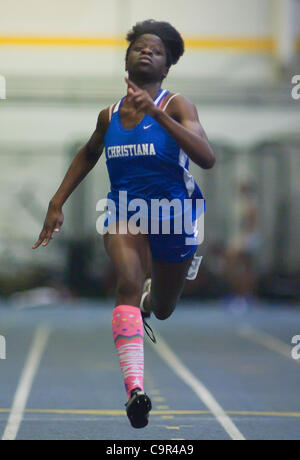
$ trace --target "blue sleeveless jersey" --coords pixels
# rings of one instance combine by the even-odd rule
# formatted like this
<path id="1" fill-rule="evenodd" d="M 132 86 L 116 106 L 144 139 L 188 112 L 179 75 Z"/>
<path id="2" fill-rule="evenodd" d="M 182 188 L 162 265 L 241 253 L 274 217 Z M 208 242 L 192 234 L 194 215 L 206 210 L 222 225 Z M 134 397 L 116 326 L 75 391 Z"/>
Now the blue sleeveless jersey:
<path id="1" fill-rule="evenodd" d="M 125 96 L 116 105 L 108 128 L 104 138 L 106 161 L 111 184 L 111 190 L 107 197 L 117 203 L 120 191 L 127 191 L 128 199 L 141 198 L 147 201 L 166 198 L 170 200 L 176 199 L 183 200 L 188 198 L 194 200 L 203 198 L 201 191 L 189 171 L 189 160 L 187 155 L 167 131 L 167 130 L 147 113 L 142 120 L 134 129 L 125 129 L 121 123 L 120 110 Z M 158 106 L 170 91 L 161 89 L 153 102 Z"/>

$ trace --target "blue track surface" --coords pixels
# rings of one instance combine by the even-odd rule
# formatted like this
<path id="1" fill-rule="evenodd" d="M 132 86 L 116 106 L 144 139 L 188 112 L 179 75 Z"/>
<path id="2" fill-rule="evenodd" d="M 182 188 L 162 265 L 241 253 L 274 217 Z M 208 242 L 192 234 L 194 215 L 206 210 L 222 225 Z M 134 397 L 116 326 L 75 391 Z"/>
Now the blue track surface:
<path id="1" fill-rule="evenodd" d="M 126 396 L 111 333 L 112 302 L 94 302 L 82 301 L 72 305 L 59 305 L 49 308 L 14 310 L 4 305 L 0 309 L 0 334 L 5 336 L 7 345 L 7 360 L 0 360 L 1 383 L 0 402 L 0 422 L 1 438 L 5 430 L 18 386 L 36 331 L 45 325 L 51 331 L 30 386 L 26 407 L 17 434 L 16 439 L 56 439 L 155 440 L 183 439 L 188 440 L 221 439 L 230 440 L 230 436 L 191 387 L 162 359 L 145 338 L 145 390 L 152 397 L 153 409 L 148 427 L 142 430 L 134 430 L 130 426 L 124 411 Z M 163 323 L 151 318 L 151 324 L 197 381 L 204 385 L 240 432 L 247 439 L 300 439 L 300 360 L 294 361 L 290 356 L 292 336 L 300 335 L 300 307 L 258 305 L 239 315 L 233 313 L 221 304 L 201 304 L 181 302 L 172 317 Z"/>

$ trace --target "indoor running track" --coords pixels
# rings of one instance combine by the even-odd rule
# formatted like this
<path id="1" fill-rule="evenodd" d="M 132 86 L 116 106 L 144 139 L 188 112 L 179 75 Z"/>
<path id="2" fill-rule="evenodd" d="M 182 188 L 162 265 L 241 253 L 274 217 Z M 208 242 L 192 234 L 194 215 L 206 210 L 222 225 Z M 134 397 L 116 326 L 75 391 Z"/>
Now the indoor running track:
<path id="1" fill-rule="evenodd" d="M 1 388 L 0 397 L 0 427 L 2 439 L 51 440 L 89 439 L 118 440 L 244 440 L 277 440 L 300 439 L 300 360 L 291 359 L 292 337 L 300 334 L 300 307 L 285 305 L 257 305 L 242 314 L 233 313 L 221 303 L 189 303 L 182 301 L 171 318 L 163 322 L 154 319 L 150 321 L 158 336 L 158 345 L 153 345 L 145 338 L 145 391 L 151 396 L 153 404 L 149 425 L 143 430 L 131 429 L 124 410 L 126 397 L 111 334 L 112 305 L 108 302 L 81 301 L 76 303 L 24 310 L 13 309 L 7 305 L 0 305 L 0 334 L 6 338 L 6 360 L 0 359 Z"/>

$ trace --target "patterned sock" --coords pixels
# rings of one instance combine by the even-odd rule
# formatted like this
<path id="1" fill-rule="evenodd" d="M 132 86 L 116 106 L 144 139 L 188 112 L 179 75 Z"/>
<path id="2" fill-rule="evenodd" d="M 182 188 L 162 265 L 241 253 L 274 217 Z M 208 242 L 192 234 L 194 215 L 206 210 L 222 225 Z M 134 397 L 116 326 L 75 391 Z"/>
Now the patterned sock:
<path id="1" fill-rule="evenodd" d="M 131 397 L 131 391 L 135 388 L 139 387 L 143 392 L 144 368 L 144 335 L 143 322 L 140 309 L 137 307 L 126 305 L 119 305 L 113 310 L 112 327 L 114 340 L 124 378 L 125 387 L 129 400 Z"/>

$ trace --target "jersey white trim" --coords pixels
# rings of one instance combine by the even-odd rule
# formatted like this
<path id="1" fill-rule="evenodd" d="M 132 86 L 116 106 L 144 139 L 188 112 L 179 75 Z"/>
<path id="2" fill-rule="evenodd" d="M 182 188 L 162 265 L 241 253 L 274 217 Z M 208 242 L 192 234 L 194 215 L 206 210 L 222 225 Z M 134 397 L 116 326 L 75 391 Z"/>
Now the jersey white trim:
<path id="1" fill-rule="evenodd" d="M 167 102 L 164 108 L 163 109 L 164 112 L 167 108 L 169 104 L 172 100 L 173 99 L 181 93 L 177 93 L 173 95 Z"/>
<path id="2" fill-rule="evenodd" d="M 185 167 L 186 162 L 187 158 L 187 154 L 181 149 L 179 155 L 179 165 L 182 167 L 184 171 L 183 176 L 184 181 L 189 197 L 191 197 L 195 189 L 195 181 L 192 175 Z"/>
<path id="3" fill-rule="evenodd" d="M 113 112 L 113 113 L 117 113 L 119 109 L 122 99 L 116 104 L 114 111 Z"/>
<path id="4" fill-rule="evenodd" d="M 163 90 L 161 94 L 158 96 L 154 102 L 156 106 L 157 105 L 158 106 L 162 99 L 165 95 L 167 92 L 167 90 Z"/>
<path id="5" fill-rule="evenodd" d="M 179 165 L 183 167 L 184 169 L 185 167 L 185 166 L 187 159 L 187 154 L 181 149 L 180 148 L 179 159 Z"/>
<path id="6" fill-rule="evenodd" d="M 109 123 L 111 121 L 112 115 L 112 109 L 114 104 L 112 104 L 109 108 Z"/>

